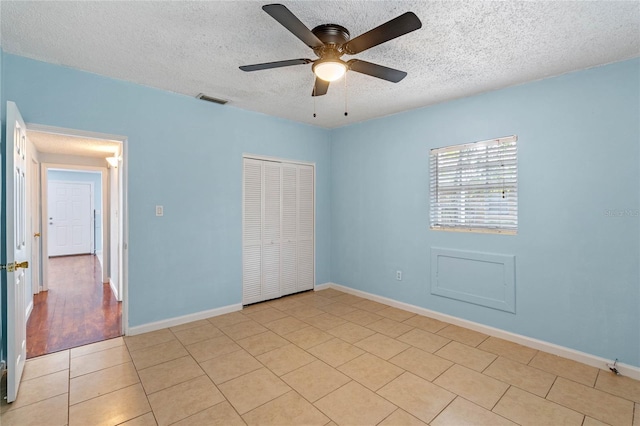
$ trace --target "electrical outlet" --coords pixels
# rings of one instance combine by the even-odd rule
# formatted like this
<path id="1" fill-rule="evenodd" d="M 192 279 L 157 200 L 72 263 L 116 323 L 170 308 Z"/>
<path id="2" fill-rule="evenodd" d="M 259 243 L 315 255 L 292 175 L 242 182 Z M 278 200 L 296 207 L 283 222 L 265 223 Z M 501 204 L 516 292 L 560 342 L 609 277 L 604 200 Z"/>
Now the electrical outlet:
<path id="1" fill-rule="evenodd" d="M 156 216 L 163 216 L 163 206 L 161 205 L 157 205 L 156 204 L 155 209 Z"/>
<path id="2" fill-rule="evenodd" d="M 396 273 L 396 280 L 401 281 L 402 279 L 402 272 L 401 270 L 397 270 Z"/>

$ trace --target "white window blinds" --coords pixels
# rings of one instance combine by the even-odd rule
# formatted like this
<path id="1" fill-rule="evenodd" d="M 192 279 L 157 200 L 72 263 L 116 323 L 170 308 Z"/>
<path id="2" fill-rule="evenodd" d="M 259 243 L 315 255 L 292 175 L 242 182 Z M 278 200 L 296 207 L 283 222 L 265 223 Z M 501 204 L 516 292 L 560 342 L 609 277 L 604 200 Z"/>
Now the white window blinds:
<path id="1" fill-rule="evenodd" d="M 430 153 L 430 225 L 432 229 L 504 233 L 517 234 L 517 136 L 511 136 L 492 140 L 434 149 Z"/>

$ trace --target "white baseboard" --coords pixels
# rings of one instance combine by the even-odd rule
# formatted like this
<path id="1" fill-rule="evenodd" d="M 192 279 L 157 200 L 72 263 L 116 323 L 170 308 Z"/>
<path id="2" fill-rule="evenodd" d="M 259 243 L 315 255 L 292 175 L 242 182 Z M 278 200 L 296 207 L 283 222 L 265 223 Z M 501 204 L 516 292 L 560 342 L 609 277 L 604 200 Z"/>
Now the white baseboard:
<path id="1" fill-rule="evenodd" d="M 333 286 L 337 286 L 337 284 L 329 283 L 325 283 L 321 284 L 316 284 L 314 287 L 314 291 L 318 291 L 330 288 Z"/>
<path id="2" fill-rule="evenodd" d="M 101 251 L 96 251 L 96 258 L 98 259 L 101 269 L 104 267 L 103 260 L 103 252 Z"/>
<path id="3" fill-rule="evenodd" d="M 149 332 L 180 325 L 191 322 L 242 310 L 242 305 L 241 303 L 199 312 L 182 316 L 167 319 L 128 328 L 128 332 L 127 335 L 135 335 Z"/>
<path id="4" fill-rule="evenodd" d="M 316 290 L 331 288 L 411 312 L 463 327 L 506 340 L 582 363 L 598 368 L 607 370 L 607 364 L 614 361 L 597 356 L 548 342 L 525 336 L 442 313 L 381 296 L 354 289 L 334 283 L 325 283 L 314 286 Z M 617 368 L 621 375 L 640 380 L 640 367 L 630 365 L 618 362 Z"/>
<path id="5" fill-rule="evenodd" d="M 33 310 L 34 305 L 32 299 L 26 309 L 25 316 L 25 321 L 28 321 Z"/>
<path id="6" fill-rule="evenodd" d="M 121 299 L 119 299 L 118 290 L 115 285 L 111 278 L 109 278 L 109 284 L 112 291 L 116 300 L 119 301 L 121 301 Z"/>

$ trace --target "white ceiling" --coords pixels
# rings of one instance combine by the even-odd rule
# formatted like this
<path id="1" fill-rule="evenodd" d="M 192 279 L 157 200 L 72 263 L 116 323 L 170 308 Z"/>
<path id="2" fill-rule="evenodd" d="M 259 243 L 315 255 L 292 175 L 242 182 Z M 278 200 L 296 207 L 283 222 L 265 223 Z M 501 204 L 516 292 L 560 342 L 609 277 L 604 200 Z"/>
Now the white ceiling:
<path id="1" fill-rule="evenodd" d="M 34 131 L 28 131 L 27 135 L 29 139 L 35 146 L 38 151 L 44 153 L 53 153 L 57 154 L 103 158 L 110 157 L 119 152 L 121 143 L 107 140 L 85 138 Z"/>
<path id="2" fill-rule="evenodd" d="M 335 23 L 349 28 L 352 38 L 407 11 L 413 11 L 422 20 L 423 28 L 352 57 L 407 71 L 408 77 L 396 84 L 353 72 L 348 73 L 348 117 L 344 116 L 344 82 L 333 83 L 327 95 L 315 99 L 317 118 L 313 118 L 314 102 L 311 96 L 313 77 L 310 64 L 248 73 L 238 70 L 240 65 L 299 58 L 315 59 L 311 50 L 260 8 L 269 1 L 202 1 L 198 2 L 132 1 L 62 2 L 0 1 L 1 44 L 5 52 L 24 56 L 192 96 L 200 93 L 229 100 L 229 105 L 324 127 L 331 128 L 581 69 L 640 56 L 640 1 L 576 1 L 493 2 L 485 1 L 285 1 L 285 5 L 309 28 L 326 23 Z"/>

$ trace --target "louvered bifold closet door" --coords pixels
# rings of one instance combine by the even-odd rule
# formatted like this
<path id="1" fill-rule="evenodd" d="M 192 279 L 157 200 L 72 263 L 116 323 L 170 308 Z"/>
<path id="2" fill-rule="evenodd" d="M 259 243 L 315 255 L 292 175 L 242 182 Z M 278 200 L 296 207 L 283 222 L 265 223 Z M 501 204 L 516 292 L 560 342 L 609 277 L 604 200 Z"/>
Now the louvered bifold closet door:
<path id="1" fill-rule="evenodd" d="M 244 159 L 243 182 L 244 187 L 243 210 L 243 304 L 249 304 L 262 300 L 262 207 L 263 203 L 262 184 L 262 161 Z"/>
<path id="2" fill-rule="evenodd" d="M 298 282 L 297 289 L 299 291 L 308 290 L 314 288 L 314 169 L 312 166 L 298 165 L 298 240 L 297 255 Z"/>
<path id="3" fill-rule="evenodd" d="M 297 210 L 297 202 L 298 198 L 297 191 L 297 165 L 282 163 L 282 222 L 281 265 L 281 294 L 286 295 L 298 291 L 297 286 Z"/>
<path id="4" fill-rule="evenodd" d="M 272 299 L 280 296 L 280 269 L 281 237 L 281 190 L 282 186 L 281 177 L 281 172 L 282 168 L 280 163 L 265 161 L 263 171 L 264 177 L 264 181 L 263 201 L 264 205 L 263 226 L 262 271 L 262 300 Z"/>

